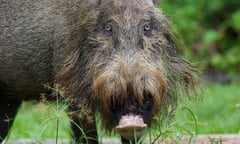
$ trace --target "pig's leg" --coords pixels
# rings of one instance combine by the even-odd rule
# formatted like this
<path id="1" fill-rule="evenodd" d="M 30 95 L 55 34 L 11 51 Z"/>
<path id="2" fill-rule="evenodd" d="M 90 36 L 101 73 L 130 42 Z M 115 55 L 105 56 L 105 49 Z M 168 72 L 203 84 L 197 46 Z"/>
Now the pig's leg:
<path id="1" fill-rule="evenodd" d="M 11 127 L 13 122 L 18 109 L 21 104 L 22 100 L 18 99 L 15 97 L 4 92 L 0 89 L 0 143 L 2 142 L 7 135 Z"/>
<path id="2" fill-rule="evenodd" d="M 73 137 L 74 139 L 77 143 L 86 144 L 97 144 L 98 142 L 97 132 L 95 120 L 94 113 L 92 110 L 93 109 L 85 109 L 81 107 L 79 109 L 79 104 L 74 104 L 69 107 L 70 112 L 69 113 L 71 120 L 71 128 L 73 133 Z"/>

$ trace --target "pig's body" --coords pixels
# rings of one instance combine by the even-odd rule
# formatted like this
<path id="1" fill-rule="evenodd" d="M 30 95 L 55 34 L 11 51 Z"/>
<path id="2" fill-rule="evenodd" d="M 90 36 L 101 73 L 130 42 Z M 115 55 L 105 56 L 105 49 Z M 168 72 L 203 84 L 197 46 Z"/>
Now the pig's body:
<path id="1" fill-rule="evenodd" d="M 41 0 L 43 1 L 33 0 L 24 0 L 19 1 L 15 0 L 8 1 L 2 0 L 0 4 L 0 54 L 0 85 L 8 88 L 15 97 L 21 99 L 26 98 L 26 99 L 38 97 L 40 93 L 44 92 L 43 84 L 52 83 L 57 70 L 67 56 L 70 47 L 67 45 L 63 47 L 59 46 L 59 41 L 62 45 L 66 44 L 64 42 L 68 40 L 69 35 L 65 34 L 65 38 L 61 39 L 57 32 L 65 31 L 64 20 L 59 19 L 64 19 L 61 12 L 55 11 L 48 6 L 53 6 L 55 1 Z"/>
<path id="2" fill-rule="evenodd" d="M 23 100 L 34 99 L 39 99 L 42 93 L 51 94 L 42 86 L 46 84 L 53 86 L 60 86 L 66 99 L 70 102 L 69 106 L 70 116 L 73 120 L 72 127 L 74 140 L 83 143 L 97 143 L 97 134 L 94 113 L 98 111 L 102 117 L 104 127 L 108 130 L 116 129 L 121 134 L 123 142 L 128 142 L 134 139 L 134 129 L 137 130 L 137 138 L 140 138 L 146 127 L 151 125 L 154 118 L 159 112 L 162 117 L 167 113 L 168 107 L 176 105 L 178 91 L 187 92 L 189 86 L 192 86 L 194 80 L 192 66 L 177 55 L 174 39 L 169 29 L 168 22 L 162 14 L 153 6 L 161 1 L 135 0 L 131 1 L 121 0 L 117 1 L 109 0 L 40 0 L 1 0 L 0 5 L 0 125 L 0 140 L 4 139 L 13 121 L 6 121 L 7 118 L 13 120 L 18 108 Z M 86 131 L 84 135 L 79 127 Z M 85 135 L 91 138 L 82 137 Z"/>
<path id="3" fill-rule="evenodd" d="M 74 1 L 40 0 L 42 1 L 36 0 L 1 0 L 0 3 L 0 76 L 0 141 L 4 139 L 12 123 L 18 108 L 23 100 L 34 99 L 41 99 L 40 95 L 44 93 L 47 97 L 50 93 L 43 85 L 47 84 L 48 85 L 53 86 L 54 80 L 54 76 L 57 72 L 64 61 L 69 54 L 72 43 L 70 39 L 71 35 L 69 34 L 72 27 L 67 27 L 65 18 L 68 10 L 72 8 L 76 10 L 78 5 L 74 5 Z M 6 119 L 10 119 L 12 120 L 6 123 Z"/>

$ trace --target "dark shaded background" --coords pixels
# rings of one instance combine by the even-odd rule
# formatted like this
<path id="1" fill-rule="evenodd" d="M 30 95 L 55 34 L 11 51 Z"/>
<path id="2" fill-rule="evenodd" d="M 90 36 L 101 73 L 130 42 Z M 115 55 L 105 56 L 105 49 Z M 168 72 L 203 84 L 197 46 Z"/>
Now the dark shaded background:
<path id="1" fill-rule="evenodd" d="M 185 46 L 181 50 L 184 55 L 194 61 L 203 72 L 207 79 L 213 82 L 228 83 L 235 81 L 239 82 L 240 66 L 240 0 L 211 0 L 213 1 L 205 0 L 166 0 L 158 6 L 166 13 L 167 17 L 171 20 L 173 24 L 173 28 L 182 38 Z"/>

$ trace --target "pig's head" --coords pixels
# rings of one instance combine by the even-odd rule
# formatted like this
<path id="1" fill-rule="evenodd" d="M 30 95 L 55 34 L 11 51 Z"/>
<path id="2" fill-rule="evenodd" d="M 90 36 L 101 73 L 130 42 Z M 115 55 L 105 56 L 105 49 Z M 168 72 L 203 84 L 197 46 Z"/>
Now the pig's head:
<path id="1" fill-rule="evenodd" d="M 80 30 L 85 32 L 80 42 L 84 45 L 74 51 L 69 60 L 69 71 L 65 71 L 66 75 L 76 75 L 78 76 L 65 78 L 64 82 L 72 95 L 82 95 L 88 97 L 94 101 L 98 105 L 104 126 L 109 130 L 115 129 L 126 139 L 134 139 L 134 129 L 137 137 L 141 136 L 146 128 L 152 125 L 155 115 L 165 116 L 169 108 L 176 105 L 177 97 L 183 93 L 187 92 L 194 82 L 194 70 L 189 63 L 177 55 L 177 46 L 169 27 L 169 23 L 162 13 L 162 12 L 155 8 L 156 4 L 160 3 L 161 0 L 91 0 L 92 5 L 94 5 L 95 13 L 89 14 L 89 19 L 83 19 L 81 25 L 86 28 Z"/>
<path id="2" fill-rule="evenodd" d="M 125 0 L 111 1 L 103 0 L 99 7 L 99 18 L 96 31 L 92 36 L 91 42 L 95 47 L 95 53 L 92 64 L 94 68 L 93 79 L 93 89 L 96 94 L 97 99 L 102 109 L 103 116 L 108 126 L 112 126 L 111 123 L 115 124 L 118 132 L 125 138 L 130 139 L 134 139 L 134 128 L 137 137 L 141 136 L 147 126 L 151 125 L 154 116 L 167 107 L 168 100 L 175 102 L 175 98 L 177 95 L 177 89 L 181 89 L 191 83 L 192 79 L 191 68 L 188 63 L 176 55 L 176 47 L 173 36 L 169 30 L 169 23 L 161 13 L 153 6 L 159 2 L 148 0 L 133 0 L 129 1 Z"/>

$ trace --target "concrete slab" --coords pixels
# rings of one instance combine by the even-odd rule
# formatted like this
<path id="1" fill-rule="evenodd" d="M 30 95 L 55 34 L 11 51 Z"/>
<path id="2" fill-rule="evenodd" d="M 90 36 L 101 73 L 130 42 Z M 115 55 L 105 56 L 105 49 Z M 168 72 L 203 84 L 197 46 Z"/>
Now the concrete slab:
<path id="1" fill-rule="evenodd" d="M 199 135 L 196 137 L 191 137 L 187 136 L 182 138 L 183 139 L 176 139 L 172 138 L 162 139 L 161 138 L 156 141 L 155 144 L 240 144 L 240 134 L 228 134 L 224 135 L 218 134 L 220 135 Z M 40 142 L 34 140 L 24 139 L 21 139 L 17 140 L 4 142 L 1 144 L 56 144 L 56 140 L 51 139 L 42 141 Z M 121 142 L 119 138 L 103 138 L 102 140 L 102 144 L 121 144 Z M 58 140 L 58 144 L 70 144 L 70 140 Z M 146 144 L 150 144 L 149 139 L 145 140 L 147 141 Z"/>

